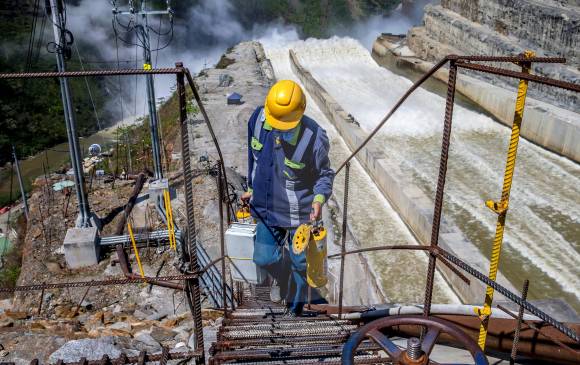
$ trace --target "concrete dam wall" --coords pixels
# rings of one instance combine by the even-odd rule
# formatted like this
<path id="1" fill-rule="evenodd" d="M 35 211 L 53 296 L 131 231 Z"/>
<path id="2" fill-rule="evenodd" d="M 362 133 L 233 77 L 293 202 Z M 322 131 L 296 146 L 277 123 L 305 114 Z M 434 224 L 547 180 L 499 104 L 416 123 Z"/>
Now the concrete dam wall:
<path id="1" fill-rule="evenodd" d="M 580 130 L 580 114 L 532 98 L 528 96 L 526 105 L 521 133 L 523 137 L 551 151 L 575 161 L 580 162 Z M 456 87 L 457 91 L 467 97 L 502 123 L 511 127 L 513 120 L 516 95 L 516 87 L 504 88 L 466 74 L 462 69 L 458 75 Z M 377 38 L 373 45 L 372 56 L 378 63 L 387 67 L 394 66 L 425 74 L 434 64 L 419 58 L 407 47 L 405 40 L 397 40 L 393 37 L 384 35 Z M 442 82 L 447 83 L 448 69 L 441 69 L 433 76 Z"/>
<path id="2" fill-rule="evenodd" d="M 532 73 L 573 83 L 580 82 L 580 6 L 578 1 L 534 0 L 442 0 L 439 5 L 427 5 L 424 9 L 423 25 L 411 28 L 403 39 L 394 40 L 388 36 L 379 37 L 373 47 L 373 58 L 383 65 L 395 65 L 423 73 L 433 65 L 429 62 L 435 62 L 450 54 L 467 55 L 515 55 L 528 50 L 534 51 L 538 56 L 565 57 L 566 64 L 537 63 L 532 66 Z M 530 82 L 522 132 L 526 139 L 574 161 L 580 162 L 580 134 L 579 93 Z M 456 89 L 506 125 L 512 126 L 517 80 L 468 70 L 461 70 Z M 447 83 L 447 72 L 442 70 L 434 76 Z M 520 69 L 516 64 L 505 63 L 498 66 L 516 70 Z"/>

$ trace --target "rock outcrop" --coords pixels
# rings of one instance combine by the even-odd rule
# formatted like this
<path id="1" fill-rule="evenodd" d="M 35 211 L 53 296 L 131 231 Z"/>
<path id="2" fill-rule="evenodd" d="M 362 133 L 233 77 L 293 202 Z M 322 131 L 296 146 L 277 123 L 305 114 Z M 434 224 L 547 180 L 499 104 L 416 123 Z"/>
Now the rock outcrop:
<path id="1" fill-rule="evenodd" d="M 580 82 L 580 13 L 579 2 L 575 0 L 562 1 L 548 0 L 544 1 L 530 0 L 442 0 L 439 6 L 428 5 L 425 7 L 424 26 L 411 29 L 407 36 L 408 47 L 419 57 L 430 61 L 440 59 L 448 54 L 501 55 L 514 55 L 529 49 L 542 56 L 561 56 L 567 59 L 566 65 L 538 64 L 534 66 L 534 73 L 576 83 Z M 575 93 L 569 92 L 546 86 L 534 85 L 530 91 L 531 96 L 571 110 L 577 110 L 579 96 Z M 492 77 L 493 84 L 514 85 L 498 77 Z M 478 74 L 479 78 L 490 78 Z"/>
<path id="2" fill-rule="evenodd" d="M 433 66 L 433 62 L 450 54 L 469 55 L 516 55 L 528 49 L 540 56 L 559 56 L 567 58 L 567 64 L 534 64 L 533 73 L 578 84 L 580 79 L 580 0 L 551 0 L 542 2 L 535 0 L 442 0 L 440 5 L 429 5 L 425 6 L 424 25 L 410 29 L 407 35 L 381 34 L 373 45 L 373 57 L 380 64 L 397 72 L 402 72 L 409 78 L 408 69 L 414 75 L 423 74 Z M 528 92 L 522 136 L 527 139 L 552 151 L 576 161 L 580 161 L 580 145 L 576 142 L 580 136 L 580 116 L 578 112 L 578 93 L 531 82 Z M 516 93 L 517 80 L 462 69 L 458 74 L 457 91 L 493 116 L 500 122 L 511 127 Z M 433 76 L 446 84 L 449 70 L 442 68 Z M 505 63 L 500 66 L 518 70 L 518 65 Z"/>

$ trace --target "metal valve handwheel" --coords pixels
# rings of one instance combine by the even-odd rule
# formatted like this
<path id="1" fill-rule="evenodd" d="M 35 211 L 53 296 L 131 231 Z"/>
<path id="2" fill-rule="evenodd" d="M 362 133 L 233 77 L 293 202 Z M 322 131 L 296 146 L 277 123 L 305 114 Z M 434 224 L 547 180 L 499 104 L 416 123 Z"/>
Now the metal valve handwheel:
<path id="1" fill-rule="evenodd" d="M 343 347 L 342 360 L 342 365 L 354 365 L 354 358 L 357 348 L 365 338 L 369 338 L 377 344 L 391 357 L 393 364 L 410 365 L 424 365 L 429 364 L 429 357 L 438 338 L 442 331 L 450 335 L 472 355 L 476 365 L 489 365 L 486 357 L 476 342 L 458 327 L 452 323 L 435 317 L 411 316 L 394 316 L 373 321 L 362 327 L 350 337 Z M 416 338 L 412 338 L 408 340 L 408 348 L 405 350 L 400 348 L 385 335 L 381 331 L 400 325 L 416 325 L 423 326 L 427 329 L 422 341 Z"/>

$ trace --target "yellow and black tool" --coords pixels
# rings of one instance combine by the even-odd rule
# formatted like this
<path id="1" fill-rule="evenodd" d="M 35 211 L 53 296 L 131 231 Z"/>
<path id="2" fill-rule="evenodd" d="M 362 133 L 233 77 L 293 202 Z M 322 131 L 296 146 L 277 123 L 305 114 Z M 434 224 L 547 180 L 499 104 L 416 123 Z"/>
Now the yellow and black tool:
<path id="1" fill-rule="evenodd" d="M 327 259 L 327 249 L 326 240 L 327 232 L 320 222 L 313 225 L 309 224 L 302 224 L 296 231 L 292 243 L 292 249 L 295 254 L 300 254 L 306 250 L 307 274 L 307 281 L 310 286 L 316 288 L 324 286 L 328 282 L 327 275 L 328 270 Z"/>
<path id="2" fill-rule="evenodd" d="M 236 218 L 239 223 L 252 223 L 252 220 L 250 212 L 250 207 L 248 204 L 244 204 L 237 210 L 236 214 Z"/>
<path id="3" fill-rule="evenodd" d="M 311 232 L 312 226 L 308 224 L 301 224 L 297 229 L 294 235 L 292 243 L 292 249 L 294 254 L 298 255 L 304 252 L 310 241 L 311 237 Z"/>

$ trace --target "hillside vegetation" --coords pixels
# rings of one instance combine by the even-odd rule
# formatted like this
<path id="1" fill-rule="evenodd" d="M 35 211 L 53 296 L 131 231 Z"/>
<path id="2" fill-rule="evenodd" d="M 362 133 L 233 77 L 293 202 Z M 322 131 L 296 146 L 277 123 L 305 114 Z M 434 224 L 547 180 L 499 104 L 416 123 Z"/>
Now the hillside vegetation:
<path id="1" fill-rule="evenodd" d="M 0 80 L 0 167 L 10 158 L 11 143 L 15 145 L 19 156 L 25 157 L 66 140 L 66 134 L 58 80 L 48 79 L 27 80 L 26 79 L 8 81 Z M 27 69 L 26 65 L 29 51 L 30 32 L 34 16 L 34 0 L 18 1 L 0 0 L 0 72 L 51 71 L 56 69 L 55 55 L 47 51 L 47 45 L 52 34 L 51 24 L 48 20 L 44 22 L 45 38 L 38 43 L 42 21 L 43 9 L 38 10 L 39 16 L 36 24 L 37 30 L 37 41 L 31 53 L 31 66 Z M 87 92 L 87 86 L 84 79 L 71 79 L 70 83 L 73 96 L 78 131 L 81 136 L 94 133 L 98 128 L 94 110 Z M 103 110 L 106 95 L 103 80 L 87 79 L 99 117 L 104 126 L 111 122 L 111 115 Z M 90 57 L 94 54 L 91 47 L 78 42 L 79 51 L 86 57 Z M 81 69 L 74 49 L 73 56 L 68 67 L 70 70 Z"/>
<path id="2" fill-rule="evenodd" d="M 58 81 L 50 79 L 34 80 L 0 81 L 0 167 L 9 161 L 11 144 L 16 145 L 19 156 L 26 157 L 67 140 Z M 371 15 L 388 13 L 402 1 L 399 0 L 220 0 L 220 4 L 231 4 L 237 21 L 249 30 L 256 25 L 277 21 L 296 26 L 303 37 L 326 37 L 341 27 L 346 27 Z M 52 27 L 50 20 L 44 18 L 43 1 L 41 0 L 36 24 L 36 42 L 29 53 L 30 32 L 33 26 L 35 0 L 0 0 L 0 68 L 2 72 L 51 71 L 56 69 L 55 55 L 51 53 Z M 70 79 L 79 136 L 84 136 L 94 133 L 98 128 L 96 109 L 101 126 L 106 127 L 116 119 L 104 106 L 117 93 L 102 78 Z M 198 39 L 195 35 L 205 36 L 190 28 L 189 16 L 192 8 L 201 5 L 202 0 L 172 1 L 176 16 L 176 24 L 191 30 L 189 40 L 175 39 L 172 47 L 187 49 L 198 46 L 203 42 L 211 43 L 212 39 Z M 75 43 L 85 60 L 104 61 L 98 52 L 98 45 L 83 43 L 82 34 L 76 34 Z M 67 63 L 67 70 L 78 70 L 82 67 L 74 47 L 71 58 Z M 164 8 L 166 0 L 148 1 L 149 6 Z M 81 0 L 66 0 L 69 6 L 78 5 Z M 87 81 L 93 97 L 92 102 L 87 91 Z M 95 68 L 95 63 L 84 66 Z M 29 58 L 31 62 L 27 69 L 27 62 Z M 45 34 L 42 39 L 38 34 Z"/>

